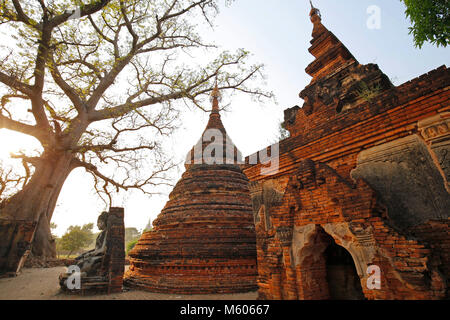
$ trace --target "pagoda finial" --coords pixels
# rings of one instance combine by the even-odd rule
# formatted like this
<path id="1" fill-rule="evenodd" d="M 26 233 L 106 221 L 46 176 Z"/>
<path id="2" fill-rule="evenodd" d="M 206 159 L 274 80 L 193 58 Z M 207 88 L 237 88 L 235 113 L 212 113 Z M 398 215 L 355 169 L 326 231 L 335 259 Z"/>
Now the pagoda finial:
<path id="1" fill-rule="evenodd" d="M 321 15 L 320 10 L 313 6 L 312 0 L 310 0 L 311 8 L 310 15 L 311 21 L 315 24 L 321 21 Z"/>
<path id="2" fill-rule="evenodd" d="M 218 82 L 216 77 L 215 86 L 213 90 L 212 89 L 211 95 L 212 109 L 211 113 L 219 113 L 219 102 L 221 99 L 221 95 L 218 86 Z"/>

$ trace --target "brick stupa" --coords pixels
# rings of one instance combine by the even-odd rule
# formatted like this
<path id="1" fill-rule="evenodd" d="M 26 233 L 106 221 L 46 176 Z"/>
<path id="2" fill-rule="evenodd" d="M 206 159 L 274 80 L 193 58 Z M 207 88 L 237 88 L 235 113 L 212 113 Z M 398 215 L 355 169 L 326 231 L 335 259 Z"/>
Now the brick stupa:
<path id="1" fill-rule="evenodd" d="M 129 254 L 131 266 L 125 276 L 126 284 L 150 291 L 166 293 L 191 294 L 232 293 L 253 291 L 257 289 L 256 239 L 249 186 L 249 181 L 241 169 L 240 154 L 227 135 L 219 114 L 219 92 L 216 85 L 211 97 L 213 106 L 207 126 L 201 138 L 188 155 L 185 166 L 186 170 L 169 196 L 169 200 L 154 223 L 154 230 L 144 233 L 134 248 Z"/>

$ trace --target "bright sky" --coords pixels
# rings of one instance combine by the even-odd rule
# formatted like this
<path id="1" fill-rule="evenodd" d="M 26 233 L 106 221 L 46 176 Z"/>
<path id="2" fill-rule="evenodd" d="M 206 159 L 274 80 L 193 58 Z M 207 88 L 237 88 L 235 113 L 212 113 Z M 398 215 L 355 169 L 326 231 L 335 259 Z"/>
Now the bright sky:
<path id="1" fill-rule="evenodd" d="M 283 118 L 283 110 L 302 103 L 297 94 L 310 82 L 310 77 L 303 71 L 313 58 L 307 50 L 310 45 L 312 26 L 309 17 L 310 6 L 308 0 L 237 0 L 231 7 L 222 9 L 215 22 L 217 27 L 207 35 L 225 50 L 244 48 L 253 53 L 253 61 L 266 64 L 267 87 L 275 93 L 278 105 L 272 102 L 261 105 L 248 98 L 237 95 L 225 103 L 231 103 L 229 110 L 222 115 L 223 122 L 232 140 L 245 156 L 255 152 L 274 142 L 278 133 L 279 124 Z M 405 17 L 403 4 L 398 0 L 343 0 L 339 1 L 315 0 L 314 5 L 321 10 L 323 24 L 339 38 L 362 64 L 377 63 L 397 86 L 444 64 L 450 65 L 449 49 L 439 48 L 426 44 L 421 50 L 414 48 L 412 37 L 408 33 L 409 22 Z M 69 177 L 63 189 L 52 221 L 58 225 L 56 233 L 61 236 L 69 225 L 79 225 L 96 221 L 98 214 L 105 209 L 103 203 L 93 194 L 91 177 L 81 169 L 77 169 Z M 162 195 L 150 197 L 135 193 L 128 194 L 122 199 L 116 199 L 114 205 L 125 207 L 125 223 L 127 227 L 144 228 L 150 219 L 154 220 L 166 203 L 171 188 L 161 188 Z M 182 116 L 182 127 L 175 134 L 172 141 L 168 143 L 168 149 L 176 160 L 181 161 L 189 150 L 197 141 L 206 125 L 208 115 L 198 110 L 187 110 Z M 5 158 L 12 151 L 16 151 L 23 138 L 3 129 L 0 133 L 0 158 Z M 367 26 L 367 22 L 373 15 L 366 10 L 375 4 L 380 10 L 380 28 L 372 29 Z M 175 183 L 185 169 L 181 165 L 173 183 Z"/>

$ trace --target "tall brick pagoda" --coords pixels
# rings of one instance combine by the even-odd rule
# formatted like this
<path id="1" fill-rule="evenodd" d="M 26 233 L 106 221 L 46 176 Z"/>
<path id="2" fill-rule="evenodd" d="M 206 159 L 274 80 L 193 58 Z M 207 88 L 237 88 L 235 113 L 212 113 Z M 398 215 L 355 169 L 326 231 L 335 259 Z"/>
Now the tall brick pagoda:
<path id="1" fill-rule="evenodd" d="M 241 172 L 240 153 L 227 135 L 219 113 L 219 103 L 220 95 L 216 85 L 211 97 L 213 106 L 207 126 L 201 138 L 188 155 L 185 165 L 187 169 L 169 196 L 169 200 L 154 223 L 154 230 L 144 233 L 133 250 L 129 253 L 131 265 L 124 279 L 128 285 L 155 292 L 189 294 L 228 293 L 246 292 L 256 290 L 257 269 L 256 264 L 256 240 L 248 178 Z"/>

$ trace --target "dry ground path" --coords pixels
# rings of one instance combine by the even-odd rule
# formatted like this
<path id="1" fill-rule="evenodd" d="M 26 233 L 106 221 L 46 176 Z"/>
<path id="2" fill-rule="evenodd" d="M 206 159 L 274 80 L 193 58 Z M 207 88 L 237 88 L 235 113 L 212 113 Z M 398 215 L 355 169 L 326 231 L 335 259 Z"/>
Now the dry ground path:
<path id="1" fill-rule="evenodd" d="M 205 295 L 187 295 L 165 294 L 153 293 L 137 290 L 133 290 L 117 294 L 105 295 L 86 296 L 68 295 L 60 292 L 58 281 L 58 275 L 66 270 L 64 267 L 56 267 L 52 268 L 29 268 L 23 269 L 20 275 L 14 278 L 4 278 L 0 279 L 0 300 L 256 300 L 257 296 L 256 292 L 245 293 L 241 294 Z"/>

